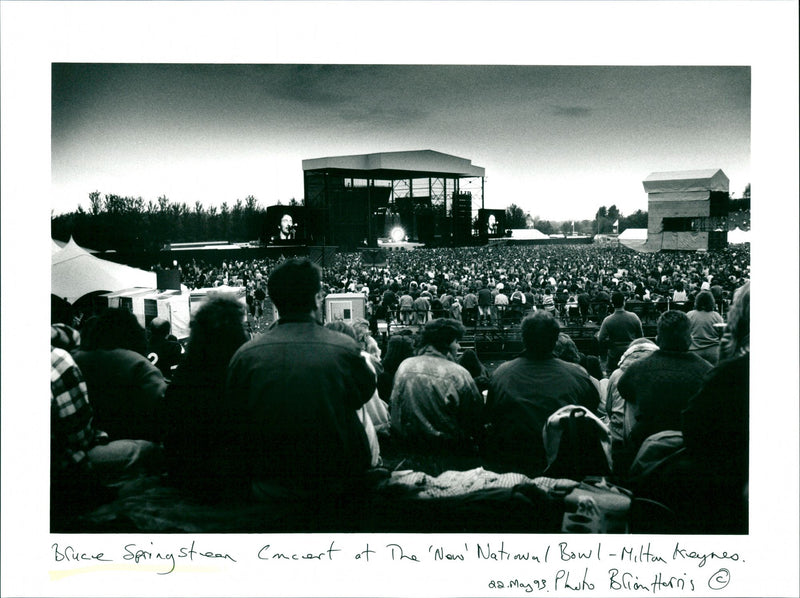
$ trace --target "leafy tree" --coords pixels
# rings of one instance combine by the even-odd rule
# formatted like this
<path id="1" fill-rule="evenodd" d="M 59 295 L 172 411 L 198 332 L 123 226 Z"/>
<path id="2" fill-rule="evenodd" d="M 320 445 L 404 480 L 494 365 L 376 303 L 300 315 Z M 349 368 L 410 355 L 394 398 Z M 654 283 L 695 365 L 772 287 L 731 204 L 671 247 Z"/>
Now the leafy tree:
<path id="1" fill-rule="evenodd" d="M 258 203 L 255 197 L 249 194 L 245 199 L 245 209 L 244 207 L 245 225 L 244 230 L 246 240 L 252 240 L 258 238 L 260 226 L 256 219 Z"/>
<path id="2" fill-rule="evenodd" d="M 231 239 L 236 241 L 245 240 L 246 236 L 243 229 L 244 209 L 243 203 L 241 199 L 237 199 L 231 211 Z"/>
<path id="3" fill-rule="evenodd" d="M 646 211 L 638 210 L 629 216 L 620 218 L 619 233 L 629 228 L 647 228 L 648 224 L 648 214 Z"/>
<path id="4" fill-rule="evenodd" d="M 90 211 L 93 216 L 97 216 L 102 210 L 102 204 L 99 191 L 94 191 L 89 194 L 90 202 Z"/>
<path id="5" fill-rule="evenodd" d="M 231 217 L 230 210 L 227 202 L 222 202 L 220 209 L 219 220 L 220 227 L 219 229 L 223 239 L 227 241 L 230 237 Z"/>
<path id="6" fill-rule="evenodd" d="M 524 212 L 522 208 L 515 204 L 511 204 L 506 208 L 505 221 L 506 219 L 505 226 L 509 229 L 516 229 L 527 228 L 528 224 L 529 214 Z"/>

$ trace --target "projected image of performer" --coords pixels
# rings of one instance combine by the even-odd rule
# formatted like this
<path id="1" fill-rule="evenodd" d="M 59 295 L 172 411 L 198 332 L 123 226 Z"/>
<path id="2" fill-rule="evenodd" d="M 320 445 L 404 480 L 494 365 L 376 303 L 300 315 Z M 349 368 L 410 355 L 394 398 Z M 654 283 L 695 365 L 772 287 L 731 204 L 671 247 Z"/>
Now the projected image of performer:
<path id="1" fill-rule="evenodd" d="M 498 228 L 499 228 L 496 216 L 493 214 L 489 214 L 487 222 L 487 235 L 498 235 Z"/>
<path id="2" fill-rule="evenodd" d="M 272 243 L 278 243 L 295 240 L 297 227 L 294 223 L 293 217 L 289 213 L 284 213 L 281 217 L 278 228 L 278 233 L 272 237 Z"/>

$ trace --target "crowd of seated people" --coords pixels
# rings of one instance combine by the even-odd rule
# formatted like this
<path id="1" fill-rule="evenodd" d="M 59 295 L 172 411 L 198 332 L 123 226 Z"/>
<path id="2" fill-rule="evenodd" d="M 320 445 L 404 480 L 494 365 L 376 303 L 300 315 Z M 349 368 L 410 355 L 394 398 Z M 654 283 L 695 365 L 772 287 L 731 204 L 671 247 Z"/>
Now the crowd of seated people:
<path id="1" fill-rule="evenodd" d="M 726 330 L 715 354 L 695 350 L 693 316 L 672 309 L 659 316 L 656 341 L 635 337 L 619 350 L 618 367 L 604 373 L 596 356 L 584 356 L 563 332 L 555 310 L 535 309 L 520 321 L 525 352 L 490 371 L 472 350 L 460 351 L 465 323 L 453 316 L 452 305 L 462 305 L 477 317 L 492 318 L 492 310 L 481 311 L 480 290 L 512 296 L 525 272 L 501 265 L 506 283 L 482 277 L 476 292 L 463 295 L 462 283 L 436 277 L 402 288 L 394 278 L 385 286 L 373 283 L 381 303 L 402 305 L 400 293 L 421 290 L 440 299 L 436 319 L 428 312 L 415 330 L 392 335 L 382 357 L 366 321 L 321 323 L 327 273 L 306 259 L 276 260 L 260 279 L 281 316 L 261 334 L 247 333 L 242 304 L 223 296 L 210 300 L 193 315 L 190 338 L 178 365 L 166 375 L 148 360 L 147 334 L 128 311 L 111 309 L 84 322 L 79 333 L 60 322 L 51 331 L 51 434 L 54 526 L 63 524 L 78 499 L 87 509 L 110 497 L 93 489 L 110 489 L 134 475 L 157 475 L 164 483 L 218 504 L 265 503 L 275 521 L 321 531 L 359 520 L 364 499 L 397 470 L 413 470 L 436 476 L 451 471 L 483 470 L 533 479 L 574 475 L 562 468 L 546 431 L 555 419 L 580 417 L 603 442 L 579 475 L 597 473 L 661 505 L 673 515 L 673 531 L 717 533 L 703 493 L 722 493 L 730 499 L 724 531 L 746 532 L 749 321 L 749 282 L 733 289 Z M 696 285 L 697 310 L 708 310 L 708 298 L 697 275 L 705 257 L 692 255 L 662 267 Z M 609 272 L 637 265 L 636 256 L 626 256 L 631 263 L 611 261 Z M 629 274 L 616 277 L 608 298 L 619 292 Z M 575 277 L 576 290 L 596 284 Z M 572 255 L 566 248 L 547 248 L 556 254 Z"/>

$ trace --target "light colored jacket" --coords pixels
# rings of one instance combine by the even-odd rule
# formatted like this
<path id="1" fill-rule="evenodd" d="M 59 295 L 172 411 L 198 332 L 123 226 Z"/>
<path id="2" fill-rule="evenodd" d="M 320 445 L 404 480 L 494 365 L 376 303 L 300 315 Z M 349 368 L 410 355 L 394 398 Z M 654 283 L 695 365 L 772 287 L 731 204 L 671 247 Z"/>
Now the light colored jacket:
<path id="1" fill-rule="evenodd" d="M 605 413 L 604 421 L 609 427 L 612 441 L 622 441 L 628 437 L 635 421 L 635 407 L 624 400 L 617 389 L 618 382 L 625 370 L 633 363 L 659 349 L 657 345 L 650 341 L 643 341 L 635 344 L 627 349 L 620 358 L 619 367 L 610 376 L 606 387 L 605 402 Z"/>

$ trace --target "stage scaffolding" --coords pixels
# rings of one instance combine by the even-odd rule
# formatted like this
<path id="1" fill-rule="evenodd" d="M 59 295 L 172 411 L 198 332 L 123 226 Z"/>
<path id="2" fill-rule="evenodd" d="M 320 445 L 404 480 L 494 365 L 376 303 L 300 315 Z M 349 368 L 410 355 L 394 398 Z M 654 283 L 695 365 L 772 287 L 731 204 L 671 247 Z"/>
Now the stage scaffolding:
<path id="1" fill-rule="evenodd" d="M 472 223 L 477 210 L 484 207 L 485 168 L 472 165 L 470 160 L 429 150 L 317 158 L 303 161 L 305 204 L 309 210 L 312 235 L 324 245 L 356 246 L 360 245 L 375 246 L 378 238 L 386 236 L 390 227 L 400 224 L 406 229 L 411 240 L 443 244 L 462 243 L 471 236 Z"/>

